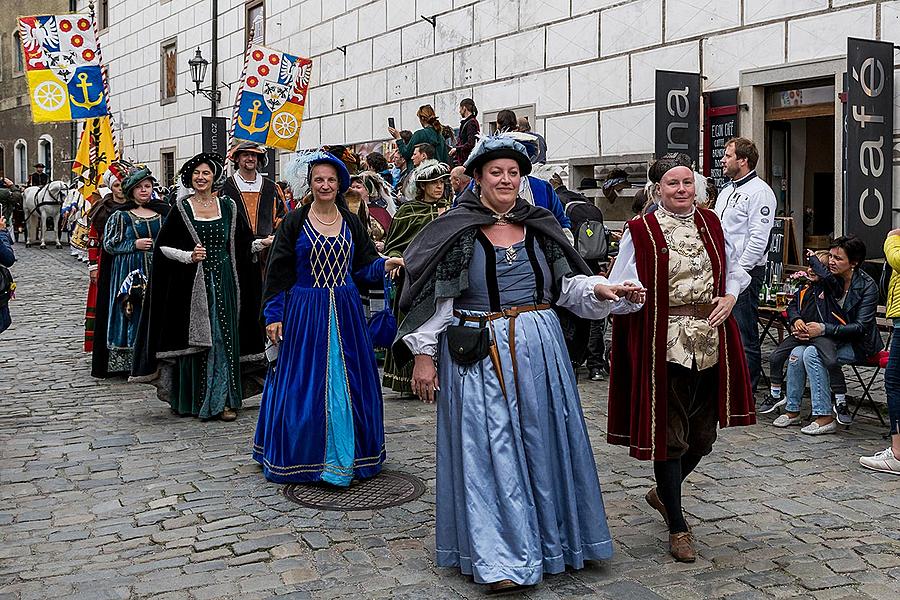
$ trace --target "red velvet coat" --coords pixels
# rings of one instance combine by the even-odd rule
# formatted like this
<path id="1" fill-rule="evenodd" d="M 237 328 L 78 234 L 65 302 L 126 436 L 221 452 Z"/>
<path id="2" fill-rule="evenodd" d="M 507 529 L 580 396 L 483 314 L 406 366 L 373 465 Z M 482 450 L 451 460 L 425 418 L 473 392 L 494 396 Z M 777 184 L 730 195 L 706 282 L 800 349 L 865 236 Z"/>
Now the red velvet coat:
<path id="1" fill-rule="evenodd" d="M 666 460 L 667 386 L 666 348 L 669 298 L 668 265 L 668 248 L 655 213 L 633 219 L 627 223 L 634 245 L 639 280 L 647 289 L 646 303 L 642 309 L 632 314 L 615 316 L 613 320 L 608 418 L 608 443 L 629 446 L 631 455 L 642 460 Z M 731 315 L 719 329 L 719 423 L 721 427 L 755 424 L 755 403 L 752 395 L 748 370 L 736 321 Z M 698 208 L 693 218 L 712 263 L 714 287 L 718 296 L 724 295 L 726 270 L 724 238 L 720 222 L 713 211 Z"/>

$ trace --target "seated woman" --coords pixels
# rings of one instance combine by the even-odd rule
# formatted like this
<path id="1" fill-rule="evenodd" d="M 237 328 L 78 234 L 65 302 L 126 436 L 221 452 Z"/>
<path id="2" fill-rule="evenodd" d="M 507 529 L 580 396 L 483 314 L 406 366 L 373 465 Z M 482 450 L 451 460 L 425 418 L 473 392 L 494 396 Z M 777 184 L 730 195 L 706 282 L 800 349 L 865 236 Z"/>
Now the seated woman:
<path id="1" fill-rule="evenodd" d="M 477 186 L 464 192 L 457 207 L 424 227 L 404 252 L 409 275 L 401 295 L 400 308 L 406 314 L 392 351 L 400 366 L 413 359 L 412 390 L 427 403 L 437 401 L 436 563 L 440 566 L 455 567 L 496 592 L 539 583 L 545 573 L 560 573 L 568 566 L 582 569 L 585 561 L 610 558 L 612 549 L 600 487 L 574 376 L 554 304 L 593 318 L 604 318 L 615 304 L 644 301 L 639 284 L 609 286 L 604 277 L 592 276 L 551 213 L 518 197 L 520 180 L 532 168 L 523 146 L 510 138 L 483 138 L 464 165 Z"/>
<path id="2" fill-rule="evenodd" d="M 380 257 L 359 218 L 345 207 L 343 196 L 350 186 L 350 176 L 344 163 L 328 152 L 318 151 L 298 157 L 292 165 L 295 192 L 301 193 L 299 181 L 308 180 L 313 201 L 288 214 L 277 231 L 268 266 L 263 305 L 267 337 L 277 348 L 277 367 L 269 371 L 264 388 L 253 447 L 253 458 L 262 465 L 265 478 L 276 483 L 323 482 L 346 488 L 354 478 L 369 478 L 380 472 L 385 456 L 382 398 L 376 362 L 354 277 L 370 285 L 380 285 L 385 273 L 404 264 L 401 258 L 387 259 Z"/>
<path id="3" fill-rule="evenodd" d="M 864 361 L 884 348 L 877 326 L 876 313 L 879 295 L 878 287 L 874 280 L 859 268 L 866 255 L 865 244 L 853 235 L 840 237 L 831 242 L 829 269 L 843 284 L 843 294 L 838 302 L 846 317 L 846 324 L 794 321 L 793 331 L 796 338 L 808 340 L 820 336 L 832 337 L 837 344 L 836 359 L 838 365 Z M 834 433 L 839 423 L 851 424 L 845 398 L 846 388 L 833 390 L 827 371 L 815 345 L 810 344 L 796 347 L 789 356 L 786 383 L 786 413 L 777 418 L 773 423 L 777 428 L 800 424 L 800 403 L 808 377 L 810 384 L 813 422 L 802 428 L 801 433 L 812 435 Z M 832 408 L 832 391 L 836 396 L 836 403 Z"/>

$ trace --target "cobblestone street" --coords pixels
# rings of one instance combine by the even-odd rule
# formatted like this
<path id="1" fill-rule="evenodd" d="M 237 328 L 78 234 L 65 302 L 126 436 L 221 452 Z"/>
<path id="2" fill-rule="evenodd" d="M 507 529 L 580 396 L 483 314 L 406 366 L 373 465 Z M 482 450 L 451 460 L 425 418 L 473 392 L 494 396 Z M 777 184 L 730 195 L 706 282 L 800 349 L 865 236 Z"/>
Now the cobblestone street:
<path id="1" fill-rule="evenodd" d="M 89 357 L 81 351 L 86 269 L 64 251 L 27 249 L 17 244 L 18 298 L 12 304 L 13 327 L 0 337 L 0 599 L 74 598 L 383 598 L 483 598 L 485 590 L 454 570 L 434 567 L 434 409 L 417 402 L 385 398 L 388 468 L 424 479 L 428 490 L 419 500 L 384 510 L 345 513 L 305 509 L 283 497 L 281 487 L 267 482 L 249 455 L 259 399 L 252 399 L 233 424 L 174 417 L 149 386 L 129 385 L 122 380 L 98 381 L 89 377 Z M 582 381 L 581 389 L 615 545 L 613 560 L 551 577 L 523 596 L 529 598 L 689 599 L 734 598 L 896 599 L 900 591 L 900 478 L 863 470 L 856 459 L 886 447 L 878 420 L 860 417 L 854 426 L 836 435 L 813 437 L 771 427 L 768 415 L 757 426 L 723 431 L 713 453 L 686 482 L 686 511 L 698 541 L 699 561 L 680 565 L 668 556 L 665 525 L 643 499 L 652 482 L 652 465 L 628 458 L 625 449 L 605 444 L 606 384 Z"/>

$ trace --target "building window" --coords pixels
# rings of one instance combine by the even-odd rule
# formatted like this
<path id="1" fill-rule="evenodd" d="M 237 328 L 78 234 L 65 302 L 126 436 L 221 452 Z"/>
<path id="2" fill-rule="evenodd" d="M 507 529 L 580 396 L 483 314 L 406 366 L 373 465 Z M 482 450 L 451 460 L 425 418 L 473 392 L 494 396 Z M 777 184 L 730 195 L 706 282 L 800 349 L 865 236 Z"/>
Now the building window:
<path id="1" fill-rule="evenodd" d="M 176 172 L 175 171 L 175 148 L 162 148 L 160 151 L 161 172 L 164 186 L 170 186 L 174 184 Z"/>
<path id="2" fill-rule="evenodd" d="M 260 44 L 264 43 L 265 8 L 265 4 L 263 0 L 248 0 L 246 4 L 246 14 L 245 43 L 249 44 L 254 33 L 254 24 L 259 20 L 259 28 L 255 33 L 255 43 Z"/>
<path id="3" fill-rule="evenodd" d="M 177 91 L 177 48 L 175 38 L 161 43 L 160 74 L 160 100 L 161 104 L 167 104 L 176 101 Z"/>
<path id="4" fill-rule="evenodd" d="M 100 0 L 98 4 L 97 17 L 97 24 L 100 30 L 108 28 L 109 23 L 109 0 Z"/>
<path id="5" fill-rule="evenodd" d="M 22 49 L 20 33 L 17 31 L 13 34 L 12 41 L 13 39 L 12 49 L 14 60 L 14 67 L 13 72 L 17 74 L 23 73 L 25 69 L 23 49 Z"/>
<path id="6" fill-rule="evenodd" d="M 52 176 L 53 168 L 53 138 L 48 134 L 42 134 L 38 141 L 38 162 L 45 164 L 45 171 Z"/>
<path id="7" fill-rule="evenodd" d="M 13 177 L 16 183 L 21 184 L 25 184 L 28 178 L 27 149 L 27 144 L 24 139 L 19 138 L 16 142 L 14 148 L 14 175 Z"/>
<path id="8" fill-rule="evenodd" d="M 0 32 L 0 81 L 2 81 L 4 76 L 5 61 L 4 60 L 5 53 L 4 48 L 4 36 L 2 32 Z"/>
<path id="9" fill-rule="evenodd" d="M 5 149 L 0 145 L 0 178 L 5 177 L 6 173 L 5 156 Z"/>

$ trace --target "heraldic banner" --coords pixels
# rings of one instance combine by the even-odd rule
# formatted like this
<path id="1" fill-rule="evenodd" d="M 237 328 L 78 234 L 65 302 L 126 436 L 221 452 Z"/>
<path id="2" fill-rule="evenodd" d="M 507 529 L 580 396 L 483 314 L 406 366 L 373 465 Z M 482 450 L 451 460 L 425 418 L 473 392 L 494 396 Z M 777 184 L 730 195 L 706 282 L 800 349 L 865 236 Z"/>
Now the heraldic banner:
<path id="1" fill-rule="evenodd" d="M 258 45 L 251 45 L 248 51 L 247 64 L 238 101 L 238 108 L 235 118 L 233 138 L 251 141 L 268 146 L 294 151 L 297 147 L 304 108 L 310 80 L 312 60 L 292 55 Z"/>
<path id="2" fill-rule="evenodd" d="M 76 14 L 19 17 L 18 21 L 33 118 L 33 122 L 71 121 L 107 115 L 108 111 L 104 78 L 93 19 L 88 16 Z"/>
<path id="3" fill-rule="evenodd" d="M 102 185 L 101 178 L 108 168 L 109 164 L 117 160 L 117 153 L 111 128 L 109 115 L 90 119 L 85 124 L 72 168 L 79 191 L 84 198 L 90 199 L 93 193 Z"/>

